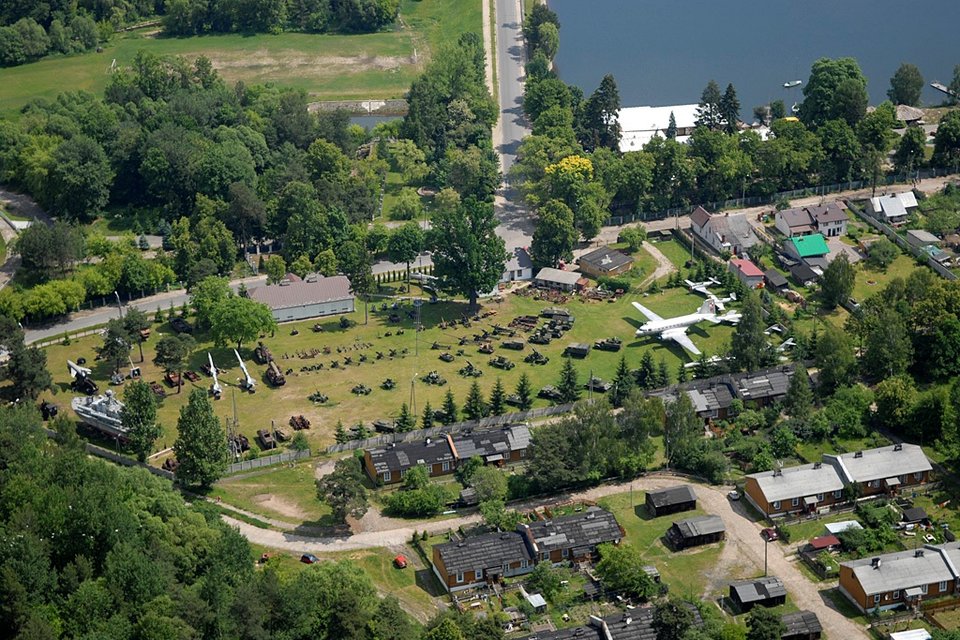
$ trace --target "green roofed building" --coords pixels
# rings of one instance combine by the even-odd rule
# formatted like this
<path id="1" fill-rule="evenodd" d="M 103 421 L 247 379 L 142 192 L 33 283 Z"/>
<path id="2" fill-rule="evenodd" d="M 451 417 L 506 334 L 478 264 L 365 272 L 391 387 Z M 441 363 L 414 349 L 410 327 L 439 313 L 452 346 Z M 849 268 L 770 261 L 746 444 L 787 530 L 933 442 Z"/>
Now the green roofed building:
<path id="1" fill-rule="evenodd" d="M 784 247 L 787 252 L 798 258 L 802 259 L 822 257 L 829 253 L 829 249 L 823 236 L 820 233 L 790 238 L 785 243 Z"/>

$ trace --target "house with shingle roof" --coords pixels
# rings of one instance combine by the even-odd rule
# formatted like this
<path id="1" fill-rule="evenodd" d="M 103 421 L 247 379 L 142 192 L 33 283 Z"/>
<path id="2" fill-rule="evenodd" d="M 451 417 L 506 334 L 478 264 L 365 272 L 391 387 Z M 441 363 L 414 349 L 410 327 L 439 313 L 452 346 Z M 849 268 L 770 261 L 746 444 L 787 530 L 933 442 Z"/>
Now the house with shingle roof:
<path id="1" fill-rule="evenodd" d="M 554 564 L 566 562 L 578 562 L 595 559 L 599 544 L 619 544 L 625 533 L 613 514 L 597 507 L 590 507 L 584 512 L 519 525 L 518 531 L 524 538 L 535 562 L 549 561 Z"/>
<path id="2" fill-rule="evenodd" d="M 728 252 L 735 255 L 742 255 L 748 250 L 760 242 L 745 214 L 730 215 L 729 213 L 719 214 L 712 214 L 699 205 L 691 214 L 691 230 L 694 235 L 718 253 Z"/>
<path id="3" fill-rule="evenodd" d="M 744 613 L 749 611 L 754 607 L 758 605 L 769 607 L 781 605 L 785 603 L 787 593 L 784 584 L 780 578 L 773 576 L 766 576 L 760 578 L 735 582 L 730 584 L 729 590 L 730 598 L 737 606 L 740 611 Z"/>
<path id="4" fill-rule="evenodd" d="M 956 596 L 958 592 L 960 559 L 960 541 L 939 545 L 925 545 L 921 548 L 858 559 L 840 564 L 839 589 L 862 612 L 887 610 L 904 605 L 912 607 L 920 605 L 923 600 L 946 596 Z"/>
<path id="5" fill-rule="evenodd" d="M 696 509 L 697 496 L 692 487 L 688 485 L 679 485 L 658 490 L 646 492 L 645 506 L 649 514 L 655 517 Z"/>
<path id="6" fill-rule="evenodd" d="M 848 221 L 843 203 L 838 202 L 831 202 L 827 204 L 786 209 L 775 213 L 775 226 L 778 231 L 788 238 L 819 233 L 827 237 L 835 237 L 845 234 Z"/>
<path id="7" fill-rule="evenodd" d="M 539 631 L 518 640 L 657 640 L 657 631 L 653 624 L 655 606 L 635 607 L 626 611 L 602 617 L 590 615 L 586 626 Z M 692 626 L 700 627 L 704 624 L 699 610 L 691 603 L 683 602 L 682 606 L 687 607 L 692 615 Z"/>

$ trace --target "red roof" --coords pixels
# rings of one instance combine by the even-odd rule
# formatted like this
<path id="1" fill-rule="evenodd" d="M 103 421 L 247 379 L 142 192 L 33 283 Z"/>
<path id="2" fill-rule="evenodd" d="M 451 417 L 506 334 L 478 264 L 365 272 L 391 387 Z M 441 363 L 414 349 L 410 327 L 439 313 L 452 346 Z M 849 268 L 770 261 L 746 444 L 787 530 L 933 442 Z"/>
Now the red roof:
<path id="1" fill-rule="evenodd" d="M 835 535 L 827 535 L 825 536 L 816 537 L 810 540 L 810 545 L 813 549 L 818 550 L 827 549 L 833 547 L 840 546 L 841 542 Z"/>
<path id="2" fill-rule="evenodd" d="M 736 266 L 739 271 L 748 277 L 763 277 L 764 275 L 763 271 L 749 260 L 738 258 L 734 258 L 729 261 Z"/>

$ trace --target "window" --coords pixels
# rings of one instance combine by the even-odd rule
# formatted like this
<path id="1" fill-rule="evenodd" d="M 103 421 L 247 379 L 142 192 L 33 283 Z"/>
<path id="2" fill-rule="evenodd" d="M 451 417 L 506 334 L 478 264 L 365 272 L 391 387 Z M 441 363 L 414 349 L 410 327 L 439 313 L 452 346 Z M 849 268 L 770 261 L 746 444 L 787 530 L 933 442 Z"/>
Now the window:
<path id="1" fill-rule="evenodd" d="M 385 482 L 390 482 L 392 479 L 392 475 L 390 471 L 387 471 L 382 474 L 384 483 Z"/>
<path id="2" fill-rule="evenodd" d="M 459 571 L 456 575 L 456 581 L 459 585 L 460 584 L 464 582 L 464 573 Z"/>
<path id="3" fill-rule="evenodd" d="M 923 594 L 927 594 L 929 585 L 928 584 L 924 584 L 920 587 Z"/>
<path id="4" fill-rule="evenodd" d="M 817 494 L 816 498 L 818 502 L 822 502 L 824 499 L 824 494 L 822 493 L 818 493 L 820 494 Z"/>
<path id="5" fill-rule="evenodd" d="M 450 469 L 450 463 L 446 461 L 442 463 L 442 471 L 449 471 Z"/>
<path id="6" fill-rule="evenodd" d="M 900 597 L 900 592 L 899 590 L 895 590 L 893 593 L 893 596 L 892 596 L 894 600 L 898 600 Z"/>
<path id="7" fill-rule="evenodd" d="M 842 498 L 843 492 L 842 490 L 835 490 L 833 493 L 833 498 L 838 499 Z"/>
<path id="8" fill-rule="evenodd" d="M 528 568 L 529 564 L 528 560 L 526 559 L 522 559 L 520 563 L 520 569 L 524 569 Z"/>
<path id="9" fill-rule="evenodd" d="M 773 510 L 779 510 L 780 508 L 780 501 L 775 501 L 771 505 Z"/>
<path id="10" fill-rule="evenodd" d="M 795 507 L 799 505 L 799 498 L 793 498 L 791 502 L 791 505 Z"/>
<path id="11" fill-rule="evenodd" d="M 941 593 L 946 591 L 947 589 L 947 581 L 941 581 L 938 586 L 938 591 Z"/>
<path id="12" fill-rule="evenodd" d="M 541 553 L 541 560 L 544 561 L 548 560 L 549 558 L 549 552 L 544 551 L 544 552 Z"/>
<path id="13" fill-rule="evenodd" d="M 569 554 L 569 550 L 565 548 L 562 551 L 562 557 L 567 558 Z"/>
<path id="14" fill-rule="evenodd" d="M 918 482 L 922 481 L 923 477 L 923 472 L 916 472 L 912 475 L 914 475 L 914 480 Z"/>
<path id="15" fill-rule="evenodd" d="M 901 484 L 905 484 L 906 482 L 906 476 L 902 475 L 898 475 L 898 480 Z"/>
<path id="16" fill-rule="evenodd" d="M 474 571 L 476 581 L 477 580 L 481 580 L 483 576 L 483 569 L 478 567 Z"/>
<path id="17" fill-rule="evenodd" d="M 873 480 L 868 483 L 868 486 L 874 488 L 879 488 L 880 484 L 880 480 Z"/>
<path id="18" fill-rule="evenodd" d="M 875 596 L 874 594 L 874 603 L 877 604 L 880 602 L 880 598 L 881 598 L 880 594 L 876 594 Z"/>

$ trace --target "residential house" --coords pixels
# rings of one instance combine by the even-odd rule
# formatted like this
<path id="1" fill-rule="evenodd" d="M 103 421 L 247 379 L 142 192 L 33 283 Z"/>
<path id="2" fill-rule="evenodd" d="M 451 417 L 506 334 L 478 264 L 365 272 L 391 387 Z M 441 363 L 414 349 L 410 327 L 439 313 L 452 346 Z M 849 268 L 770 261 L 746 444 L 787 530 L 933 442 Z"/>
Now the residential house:
<path id="1" fill-rule="evenodd" d="M 656 640 L 657 632 L 653 624 L 655 606 L 635 607 L 624 612 L 602 617 L 590 615 L 586 626 L 539 631 L 518 640 Z M 693 618 L 693 626 L 699 627 L 704 624 L 698 609 L 693 604 L 684 602 L 683 606 L 688 608 Z"/>
<path id="2" fill-rule="evenodd" d="M 826 535 L 818 536 L 811 539 L 807 546 L 807 550 L 811 552 L 831 551 L 837 549 L 841 546 L 841 542 L 837 536 L 830 534 Z"/>
<path id="3" fill-rule="evenodd" d="M 896 105 L 896 119 L 898 123 L 901 123 L 905 126 L 912 126 L 922 124 L 924 116 L 924 111 L 915 107 L 907 105 Z"/>
<path id="4" fill-rule="evenodd" d="M 431 477 L 446 475 L 454 472 L 459 464 L 475 456 L 480 457 L 485 463 L 501 465 L 522 460 L 530 441 L 529 428 L 524 424 L 469 430 L 454 435 L 446 434 L 421 440 L 394 442 L 385 446 L 364 450 L 364 467 L 373 482 L 392 484 L 400 482 L 407 471 L 415 466 L 422 465 L 426 467 Z"/>
<path id="5" fill-rule="evenodd" d="M 908 217 L 918 206 L 915 194 L 911 190 L 902 193 L 885 195 L 871 198 L 868 203 L 867 210 L 869 214 L 891 225 L 899 225 L 905 223 Z"/>
<path id="6" fill-rule="evenodd" d="M 889 640 L 932 640 L 932 636 L 929 631 L 923 628 L 918 628 L 897 632 L 893 632 L 889 634 Z"/>
<path id="7" fill-rule="evenodd" d="M 745 286 L 752 289 L 762 287 L 764 280 L 764 272 L 752 262 L 748 259 L 742 258 L 733 258 L 728 263 L 728 270 L 734 274 Z"/>
<path id="8" fill-rule="evenodd" d="M 786 397 L 790 382 L 794 372 L 794 365 L 783 365 L 747 373 L 733 375 L 737 397 L 742 400 L 745 406 L 756 408 L 764 407 Z"/>
<path id="9" fill-rule="evenodd" d="M 916 248 L 920 248 L 929 245 L 937 247 L 941 246 L 942 241 L 935 235 L 923 229 L 907 230 L 905 236 L 907 243 Z"/>
<path id="10" fill-rule="evenodd" d="M 735 255 L 741 255 L 760 242 L 745 215 L 712 214 L 702 207 L 698 206 L 691 214 L 691 230 L 694 235 L 718 253 L 728 252 Z"/>
<path id="11" fill-rule="evenodd" d="M 532 260 L 527 250 L 521 247 L 517 247 L 511 251 L 502 276 L 500 282 L 504 283 L 516 281 L 525 281 L 533 279 L 533 265 Z"/>
<path id="12" fill-rule="evenodd" d="M 269 307 L 274 318 L 277 322 L 293 321 L 354 312 L 354 295 L 350 292 L 350 280 L 344 276 L 323 277 L 312 274 L 305 279 L 285 279 L 277 284 L 260 286 L 250 289 L 247 293 L 248 297 Z"/>
<path id="13" fill-rule="evenodd" d="M 888 610 L 903 605 L 916 608 L 923 600 L 944 596 L 957 596 L 960 561 L 960 541 L 939 545 L 926 545 L 918 549 L 892 553 L 840 563 L 839 590 L 863 612 Z"/>
<path id="14" fill-rule="evenodd" d="M 846 502 L 843 478 L 831 464 L 817 463 L 788 467 L 747 475 L 745 480 L 744 493 L 748 501 L 762 513 L 768 517 L 776 517 L 790 514 L 811 513 L 820 508 Z"/>
<path id="15" fill-rule="evenodd" d="M 619 544 L 625 533 L 613 514 L 597 507 L 591 507 L 585 512 L 520 525 L 518 530 L 525 540 L 534 562 L 548 561 L 554 564 L 566 562 L 581 562 L 595 559 L 598 546 L 602 544 Z"/>
<path id="16" fill-rule="evenodd" d="M 671 401 L 676 399 L 679 392 L 686 393 L 698 415 L 706 421 L 714 419 L 726 419 L 729 414 L 729 409 L 735 396 L 735 392 L 731 380 L 728 376 L 717 376 L 712 378 L 697 380 L 682 384 L 651 391 L 650 396 L 659 397 L 665 401 Z"/>
<path id="17" fill-rule="evenodd" d="M 819 233 L 827 237 L 837 237 L 845 234 L 848 220 L 843 203 L 839 202 L 831 202 L 827 204 L 782 210 L 775 213 L 775 228 L 788 238 Z"/>
<path id="18" fill-rule="evenodd" d="M 577 260 L 581 272 L 596 278 L 603 277 L 615 276 L 629 271 L 635 261 L 632 257 L 609 247 L 601 247 L 582 256 Z"/>
<path id="19" fill-rule="evenodd" d="M 765 287 L 770 290 L 776 292 L 781 292 L 789 287 L 786 277 L 778 271 L 772 268 L 763 271 Z"/>
<path id="20" fill-rule="evenodd" d="M 555 289 L 565 291 L 574 291 L 586 285 L 586 280 L 582 278 L 582 274 L 578 272 L 573 272 L 551 268 L 542 268 L 537 274 L 534 280 L 534 285 L 542 288 Z"/>
<path id="21" fill-rule="evenodd" d="M 462 540 L 443 543 L 433 547 L 433 568 L 436 575 L 448 591 L 453 592 L 499 581 L 503 578 L 526 574 L 533 570 L 534 562 L 524 538 L 516 532 L 498 532 L 467 537 Z"/>
<path id="22" fill-rule="evenodd" d="M 731 599 L 742 613 L 746 613 L 758 605 L 769 607 L 785 604 L 787 592 L 781 579 L 774 576 L 767 576 L 760 578 L 730 583 L 729 594 Z"/>
<path id="23" fill-rule="evenodd" d="M 676 126 L 676 141 L 685 143 L 696 127 L 698 104 L 685 104 L 659 107 L 643 106 L 622 108 L 618 111 L 617 120 L 621 129 L 621 134 L 619 146 L 622 153 L 641 150 L 644 145 L 657 136 L 665 138 L 672 113 Z"/>
<path id="24" fill-rule="evenodd" d="M 911 444 L 896 444 L 885 447 L 836 455 L 823 455 L 824 464 L 829 464 L 835 468 L 845 484 L 852 484 L 857 486 L 856 492 L 861 496 L 866 497 L 884 494 L 895 495 L 904 487 L 920 485 L 929 481 L 932 468 L 931 464 L 919 446 Z"/>
<path id="25" fill-rule="evenodd" d="M 655 517 L 696 509 L 697 496 L 692 487 L 688 485 L 679 485 L 654 491 L 647 491 L 645 503 L 648 513 Z"/>
<path id="26" fill-rule="evenodd" d="M 808 261 L 812 258 L 821 258 L 825 256 L 829 253 L 829 248 L 823 236 L 817 232 L 809 235 L 794 237 L 784 241 L 783 246 L 784 250 L 792 256 L 802 261 Z"/>
<path id="27" fill-rule="evenodd" d="M 721 517 L 716 515 L 705 515 L 674 522 L 665 535 L 667 541 L 673 549 L 680 550 L 691 547 L 703 545 L 721 541 L 725 539 L 725 526 Z"/>
<path id="28" fill-rule="evenodd" d="M 781 640 L 820 640 L 822 633 L 822 626 L 816 614 L 807 610 L 783 614 L 781 621 L 786 629 L 781 635 Z"/>

